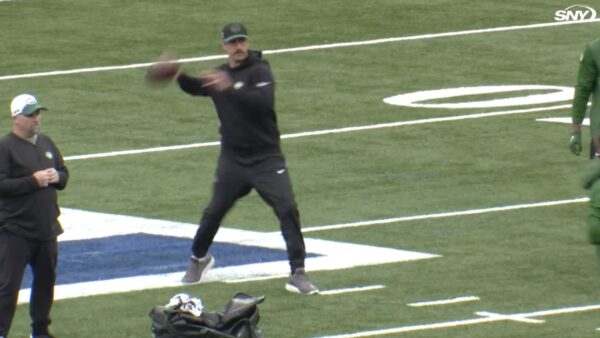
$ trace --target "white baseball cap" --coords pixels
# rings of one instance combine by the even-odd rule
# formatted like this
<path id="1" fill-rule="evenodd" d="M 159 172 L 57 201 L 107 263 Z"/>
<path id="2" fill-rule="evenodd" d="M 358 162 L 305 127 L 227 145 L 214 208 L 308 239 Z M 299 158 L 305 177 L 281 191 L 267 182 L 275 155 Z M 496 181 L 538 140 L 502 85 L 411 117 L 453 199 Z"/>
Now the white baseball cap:
<path id="1" fill-rule="evenodd" d="M 20 94 L 13 99 L 11 103 L 11 113 L 13 117 L 21 114 L 28 116 L 33 114 L 39 110 L 48 110 L 43 106 L 42 106 L 34 96 L 29 94 Z"/>

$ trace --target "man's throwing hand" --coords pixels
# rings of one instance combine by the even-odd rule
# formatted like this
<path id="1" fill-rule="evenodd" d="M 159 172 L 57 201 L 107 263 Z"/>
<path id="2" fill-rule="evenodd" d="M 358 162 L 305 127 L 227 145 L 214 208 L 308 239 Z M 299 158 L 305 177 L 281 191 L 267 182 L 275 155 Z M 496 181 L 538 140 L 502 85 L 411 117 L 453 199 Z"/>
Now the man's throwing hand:
<path id="1" fill-rule="evenodd" d="M 202 74 L 202 86 L 209 88 L 216 91 L 221 92 L 231 89 L 233 85 L 231 80 L 229 76 L 226 72 L 219 70 L 212 70 Z"/>
<path id="2" fill-rule="evenodd" d="M 148 84 L 157 85 L 164 85 L 171 81 L 179 72 L 179 65 L 174 62 L 174 57 L 169 54 L 162 54 L 155 63 L 150 66 L 147 70 L 145 79 Z"/>

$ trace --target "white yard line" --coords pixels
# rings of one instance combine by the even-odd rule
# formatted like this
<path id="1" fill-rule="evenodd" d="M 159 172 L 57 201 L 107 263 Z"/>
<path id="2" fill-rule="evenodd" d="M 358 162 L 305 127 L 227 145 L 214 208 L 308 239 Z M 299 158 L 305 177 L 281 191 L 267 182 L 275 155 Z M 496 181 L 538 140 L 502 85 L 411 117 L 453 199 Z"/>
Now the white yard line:
<path id="1" fill-rule="evenodd" d="M 553 206 L 588 202 L 590 198 L 584 197 L 580 198 L 564 200 L 549 201 L 533 203 L 513 205 L 476 209 L 439 213 L 399 217 L 365 221 L 318 226 L 308 227 L 302 229 L 302 233 L 306 233 L 320 231 L 334 230 L 346 228 L 395 223 L 410 221 L 443 218 L 470 215 L 474 215 L 505 211 Z"/>
<path id="2" fill-rule="evenodd" d="M 600 19 L 593 20 L 554 22 L 509 26 L 449 32 L 427 34 L 360 41 L 336 43 L 270 50 L 263 51 L 264 55 L 271 54 L 280 54 L 285 53 L 328 49 L 392 43 L 406 41 L 420 40 L 488 33 L 513 31 L 542 28 L 561 26 L 593 23 L 600 22 Z M 150 67 L 154 62 L 148 62 L 136 64 L 85 68 L 67 70 L 61 70 L 35 73 L 0 76 L 0 81 L 27 78 L 75 74 L 129 69 Z M 180 59 L 176 61 L 180 63 L 185 63 L 205 61 L 220 59 L 225 59 L 226 55 L 214 55 L 210 56 Z"/>
<path id="3" fill-rule="evenodd" d="M 493 112 L 462 115 L 406 121 L 402 121 L 387 123 L 339 128 L 286 134 L 281 136 L 282 139 L 290 139 L 311 136 L 328 135 L 369 130 L 434 123 L 491 117 L 525 113 L 563 109 L 571 107 L 569 104 L 532 108 Z M 186 149 L 217 146 L 221 143 L 218 141 L 209 141 L 211 142 L 196 143 L 180 145 L 166 146 L 139 149 L 135 149 L 98 153 L 66 156 L 64 159 L 68 161 L 121 156 L 179 150 Z"/>
<path id="4" fill-rule="evenodd" d="M 260 277 L 255 277 L 238 279 L 228 280 L 223 280 L 224 283 L 229 284 L 235 284 L 251 282 L 260 281 L 261 281 L 284 278 L 289 277 L 289 274 L 275 274 L 275 275 Z"/>
<path id="5" fill-rule="evenodd" d="M 141 149 L 135 149 L 119 151 L 115 151 L 100 153 L 89 154 L 68 156 L 64 157 L 64 160 L 69 161 L 88 159 L 99 158 L 113 157 L 139 154 L 161 152 L 195 148 L 209 147 L 221 145 L 219 141 L 213 141 L 211 142 L 197 143 L 189 144 L 168 146 L 156 147 Z"/>
<path id="6" fill-rule="evenodd" d="M 572 117 L 568 116 L 569 117 L 558 117 L 542 118 L 536 119 L 536 121 L 545 122 L 557 123 L 568 124 L 572 124 Z M 582 125 L 586 126 L 590 126 L 590 122 L 588 117 L 587 117 L 582 121 Z"/>
<path id="7" fill-rule="evenodd" d="M 541 324 L 545 322 L 545 320 L 541 320 L 528 318 L 526 316 L 516 315 L 504 315 L 496 313 L 484 311 L 478 311 L 480 312 L 475 312 L 476 315 L 484 317 L 493 318 L 499 320 L 512 321 L 525 323 L 536 324 Z"/>
<path id="8" fill-rule="evenodd" d="M 107 71 L 146 68 L 156 63 L 154 62 L 147 62 L 145 63 L 131 64 L 127 65 L 105 66 L 86 68 L 67 70 L 60 70 L 44 72 L 24 74 L 14 75 L 0 76 L 0 81 L 28 78 L 32 78 L 52 76 L 65 75 L 100 72 Z M 195 62 L 206 61 L 221 59 L 225 59 L 227 55 L 216 55 L 210 56 L 176 60 L 177 63 Z"/>
<path id="9" fill-rule="evenodd" d="M 349 293 L 362 292 L 381 289 L 385 288 L 385 286 L 383 285 L 374 285 L 370 286 L 359 287 L 347 288 L 337 289 L 321 291 L 320 290 L 319 295 L 335 295 Z"/>
<path id="10" fill-rule="evenodd" d="M 350 338 L 369 337 L 403 333 L 423 331 L 447 328 L 451 328 L 474 325 L 500 321 L 496 318 L 484 317 L 486 318 L 479 318 L 444 322 L 427 324 L 415 325 L 400 327 L 368 331 L 364 331 L 353 333 L 335 335 L 325 336 L 320 336 L 317 338 Z"/>
<path id="11" fill-rule="evenodd" d="M 486 316 L 482 318 L 469 319 L 436 323 L 415 325 L 400 327 L 375 330 L 327 336 L 321 336 L 318 338 L 350 338 L 369 337 L 403 333 L 424 331 L 448 328 L 452 328 L 475 325 L 493 322 L 505 321 L 518 322 L 532 324 L 541 324 L 544 320 L 536 320 L 528 317 L 536 317 L 556 315 L 594 311 L 600 310 L 600 305 L 590 305 L 588 306 L 582 306 L 562 308 L 526 313 L 503 315 L 483 311 L 478 314 Z"/>
<path id="12" fill-rule="evenodd" d="M 526 113 L 562 109 L 571 107 L 570 103 L 569 104 L 558 105 L 546 107 L 529 108 L 494 112 L 462 115 L 423 119 L 417 120 L 405 121 L 359 126 L 355 126 L 333 129 L 296 133 L 283 135 L 281 139 L 295 138 L 308 136 L 312 136 L 343 133 L 377 129 L 424 124 L 472 119 L 501 116 Z"/>
<path id="13" fill-rule="evenodd" d="M 409 306 L 412 307 L 420 307 L 433 306 L 453 304 L 468 302 L 476 301 L 480 300 L 480 298 L 476 296 L 460 296 L 462 297 L 457 297 L 448 299 L 429 301 L 418 302 L 406 304 Z"/>

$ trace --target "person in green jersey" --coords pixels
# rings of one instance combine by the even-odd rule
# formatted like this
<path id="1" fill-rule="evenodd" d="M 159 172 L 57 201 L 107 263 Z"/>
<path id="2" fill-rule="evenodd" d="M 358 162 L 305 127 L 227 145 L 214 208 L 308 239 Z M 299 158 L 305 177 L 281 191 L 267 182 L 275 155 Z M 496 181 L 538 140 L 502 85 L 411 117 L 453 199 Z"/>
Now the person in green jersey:
<path id="1" fill-rule="evenodd" d="M 592 95 L 592 105 L 589 116 L 590 116 L 591 135 L 593 136 L 600 134 L 600 88 L 599 84 L 600 52 L 600 38 L 587 44 L 580 58 L 580 62 L 572 108 L 572 132 L 570 140 L 570 150 L 573 154 L 578 155 L 582 152 L 581 129 L 581 125 L 585 117 L 588 101 Z M 592 141 L 590 148 L 590 159 L 598 157 L 596 144 Z"/>
<path id="2" fill-rule="evenodd" d="M 589 242 L 594 245 L 598 259 L 597 260 L 600 268 L 600 161 L 590 161 L 586 168 L 586 169 L 582 178 L 582 182 L 583 188 L 589 191 L 590 204 L 589 202 L 590 209 L 588 217 L 588 222 L 587 229 Z M 599 135 L 593 139 L 594 145 L 597 150 L 600 143 L 600 135 Z"/>

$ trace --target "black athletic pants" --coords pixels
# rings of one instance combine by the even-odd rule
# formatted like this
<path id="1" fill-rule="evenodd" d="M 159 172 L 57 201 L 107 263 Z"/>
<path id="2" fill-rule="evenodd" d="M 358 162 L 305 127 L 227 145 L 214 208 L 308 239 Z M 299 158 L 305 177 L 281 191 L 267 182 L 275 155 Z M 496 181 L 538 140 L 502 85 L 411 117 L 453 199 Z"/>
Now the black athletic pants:
<path id="1" fill-rule="evenodd" d="M 47 334 L 48 326 L 51 322 L 49 315 L 53 301 L 55 280 L 56 276 L 55 272 L 57 261 L 58 248 L 56 239 L 48 241 L 34 241 L 22 238 L 7 231 L 0 231 L 0 336 L 7 336 L 9 331 L 16 308 L 19 293 L 25 269 L 28 265 L 32 266 L 33 280 L 31 287 L 30 307 L 30 315 L 32 322 L 32 332 L 39 334 Z"/>
<path id="2" fill-rule="evenodd" d="M 290 178 L 282 155 L 269 158 L 252 165 L 242 165 L 227 155 L 221 154 L 219 158 L 213 190 L 213 196 L 208 206 L 204 211 L 192 247 L 193 254 L 200 258 L 206 255 L 220 226 L 222 219 L 233 206 L 236 201 L 246 195 L 254 188 L 264 201 L 273 208 L 275 214 L 279 220 L 282 234 L 286 244 L 288 258 L 292 272 L 297 268 L 304 267 L 305 253 L 305 246 L 300 223 L 299 214 L 293 193 Z"/>

